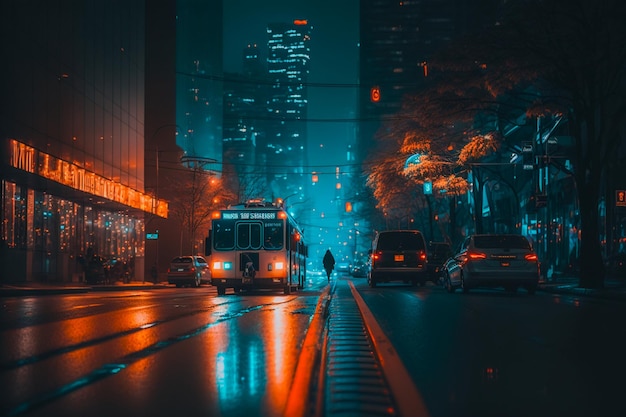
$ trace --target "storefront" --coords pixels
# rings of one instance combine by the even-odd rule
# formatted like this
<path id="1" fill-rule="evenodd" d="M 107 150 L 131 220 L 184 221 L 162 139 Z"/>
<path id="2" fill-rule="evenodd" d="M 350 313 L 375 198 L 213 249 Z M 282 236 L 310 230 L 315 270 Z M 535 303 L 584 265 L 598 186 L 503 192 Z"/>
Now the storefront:
<path id="1" fill-rule="evenodd" d="M 150 196 L 105 178 L 12 139 L 9 148 L 8 176 L 1 182 L 2 200 L 2 283 L 28 281 L 57 282 L 80 281 L 84 279 L 85 260 L 94 257 L 106 261 L 114 259 L 123 263 L 135 277 L 143 279 L 145 242 L 144 215 L 148 213 L 163 213 L 167 211 L 167 203 L 156 201 Z"/>

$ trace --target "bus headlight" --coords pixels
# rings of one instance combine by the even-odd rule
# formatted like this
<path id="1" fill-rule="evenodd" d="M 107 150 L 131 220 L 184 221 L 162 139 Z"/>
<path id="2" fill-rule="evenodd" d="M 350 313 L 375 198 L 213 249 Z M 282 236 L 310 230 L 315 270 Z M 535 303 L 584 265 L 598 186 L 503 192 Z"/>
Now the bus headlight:
<path id="1" fill-rule="evenodd" d="M 213 262 L 213 269 L 216 270 L 221 270 L 222 268 L 222 263 L 220 262 Z"/>
<path id="2" fill-rule="evenodd" d="M 280 270 L 284 269 L 284 263 L 282 262 L 276 262 L 275 264 L 276 270 Z"/>
<path id="3" fill-rule="evenodd" d="M 224 269 L 227 270 L 232 270 L 233 266 L 233 263 L 231 262 L 224 262 Z"/>

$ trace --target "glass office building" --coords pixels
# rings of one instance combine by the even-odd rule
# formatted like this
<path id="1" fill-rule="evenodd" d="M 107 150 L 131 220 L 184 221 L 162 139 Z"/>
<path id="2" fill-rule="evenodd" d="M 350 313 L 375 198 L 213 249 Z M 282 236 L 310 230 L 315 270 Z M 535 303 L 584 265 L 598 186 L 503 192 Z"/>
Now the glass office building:
<path id="1" fill-rule="evenodd" d="M 308 80 L 310 68 L 310 43 L 312 27 L 307 20 L 295 20 L 290 23 L 272 23 L 267 26 L 268 44 L 267 70 L 271 86 L 267 103 L 268 121 L 266 127 L 266 135 L 259 147 L 268 171 L 268 182 L 274 197 L 290 195 L 294 193 L 300 193 L 304 185 L 304 168 L 307 164 L 307 125 L 306 121 L 308 108 Z M 301 180 L 293 180 L 299 175 Z"/>
<path id="2" fill-rule="evenodd" d="M 8 2 L 1 7 L 7 24 L 2 27 L 3 61 L 1 83 L 2 109 L 0 123 L 2 184 L 2 224 L 1 228 L 2 282 L 37 281 L 78 281 L 83 279 L 84 259 L 91 256 L 126 261 L 137 277 L 143 277 L 144 239 L 144 214 L 149 213 L 167 217 L 167 205 L 144 192 L 144 90 L 145 6 L 143 1 L 131 0 L 123 4 L 92 1 L 79 3 L 71 2 Z"/>

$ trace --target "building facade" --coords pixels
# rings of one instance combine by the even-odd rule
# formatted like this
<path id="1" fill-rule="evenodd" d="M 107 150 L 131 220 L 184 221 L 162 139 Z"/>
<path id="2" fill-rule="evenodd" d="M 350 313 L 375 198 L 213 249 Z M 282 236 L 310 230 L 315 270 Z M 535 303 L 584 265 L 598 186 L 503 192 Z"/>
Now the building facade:
<path id="1" fill-rule="evenodd" d="M 144 265 L 144 213 L 167 216 L 167 204 L 144 192 L 144 2 L 132 0 L 123 5 L 108 2 L 60 3 L 40 2 L 36 5 L 17 1 L 3 2 L 1 101 L 3 110 L 0 119 L 2 190 L 2 281 L 76 281 L 86 278 L 85 266 L 92 256 L 102 262 L 112 258 L 125 263 L 134 275 L 142 277 Z"/>
<path id="2" fill-rule="evenodd" d="M 259 143 L 263 143 L 266 135 L 266 122 L 268 94 L 270 90 L 270 85 L 265 67 L 261 60 L 258 45 L 250 44 L 243 49 L 243 74 L 233 73 L 224 75 L 224 125 L 223 134 L 224 174 L 230 173 L 240 202 L 250 199 L 268 195 L 266 176 L 259 168 L 263 164 L 264 158 L 258 150 Z"/>

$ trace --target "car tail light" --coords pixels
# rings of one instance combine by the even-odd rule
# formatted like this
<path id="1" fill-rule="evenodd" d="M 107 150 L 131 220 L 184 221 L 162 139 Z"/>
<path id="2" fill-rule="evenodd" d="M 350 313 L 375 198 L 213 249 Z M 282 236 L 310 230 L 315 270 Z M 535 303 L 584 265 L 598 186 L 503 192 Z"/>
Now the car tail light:
<path id="1" fill-rule="evenodd" d="M 534 262 L 538 260 L 538 258 L 536 254 L 534 253 L 529 253 L 531 254 L 526 254 L 524 258 L 528 261 L 530 261 Z"/>
<path id="2" fill-rule="evenodd" d="M 421 250 L 418 253 L 418 258 L 422 261 L 426 261 L 427 257 L 427 255 L 425 251 Z"/>
<path id="3" fill-rule="evenodd" d="M 372 255 L 372 259 L 375 261 L 380 259 L 381 253 L 382 252 L 374 252 Z"/>
<path id="4" fill-rule="evenodd" d="M 475 260 L 486 259 L 487 257 L 488 256 L 484 253 L 478 252 L 468 252 L 467 257 L 468 255 L 468 259 Z"/>

